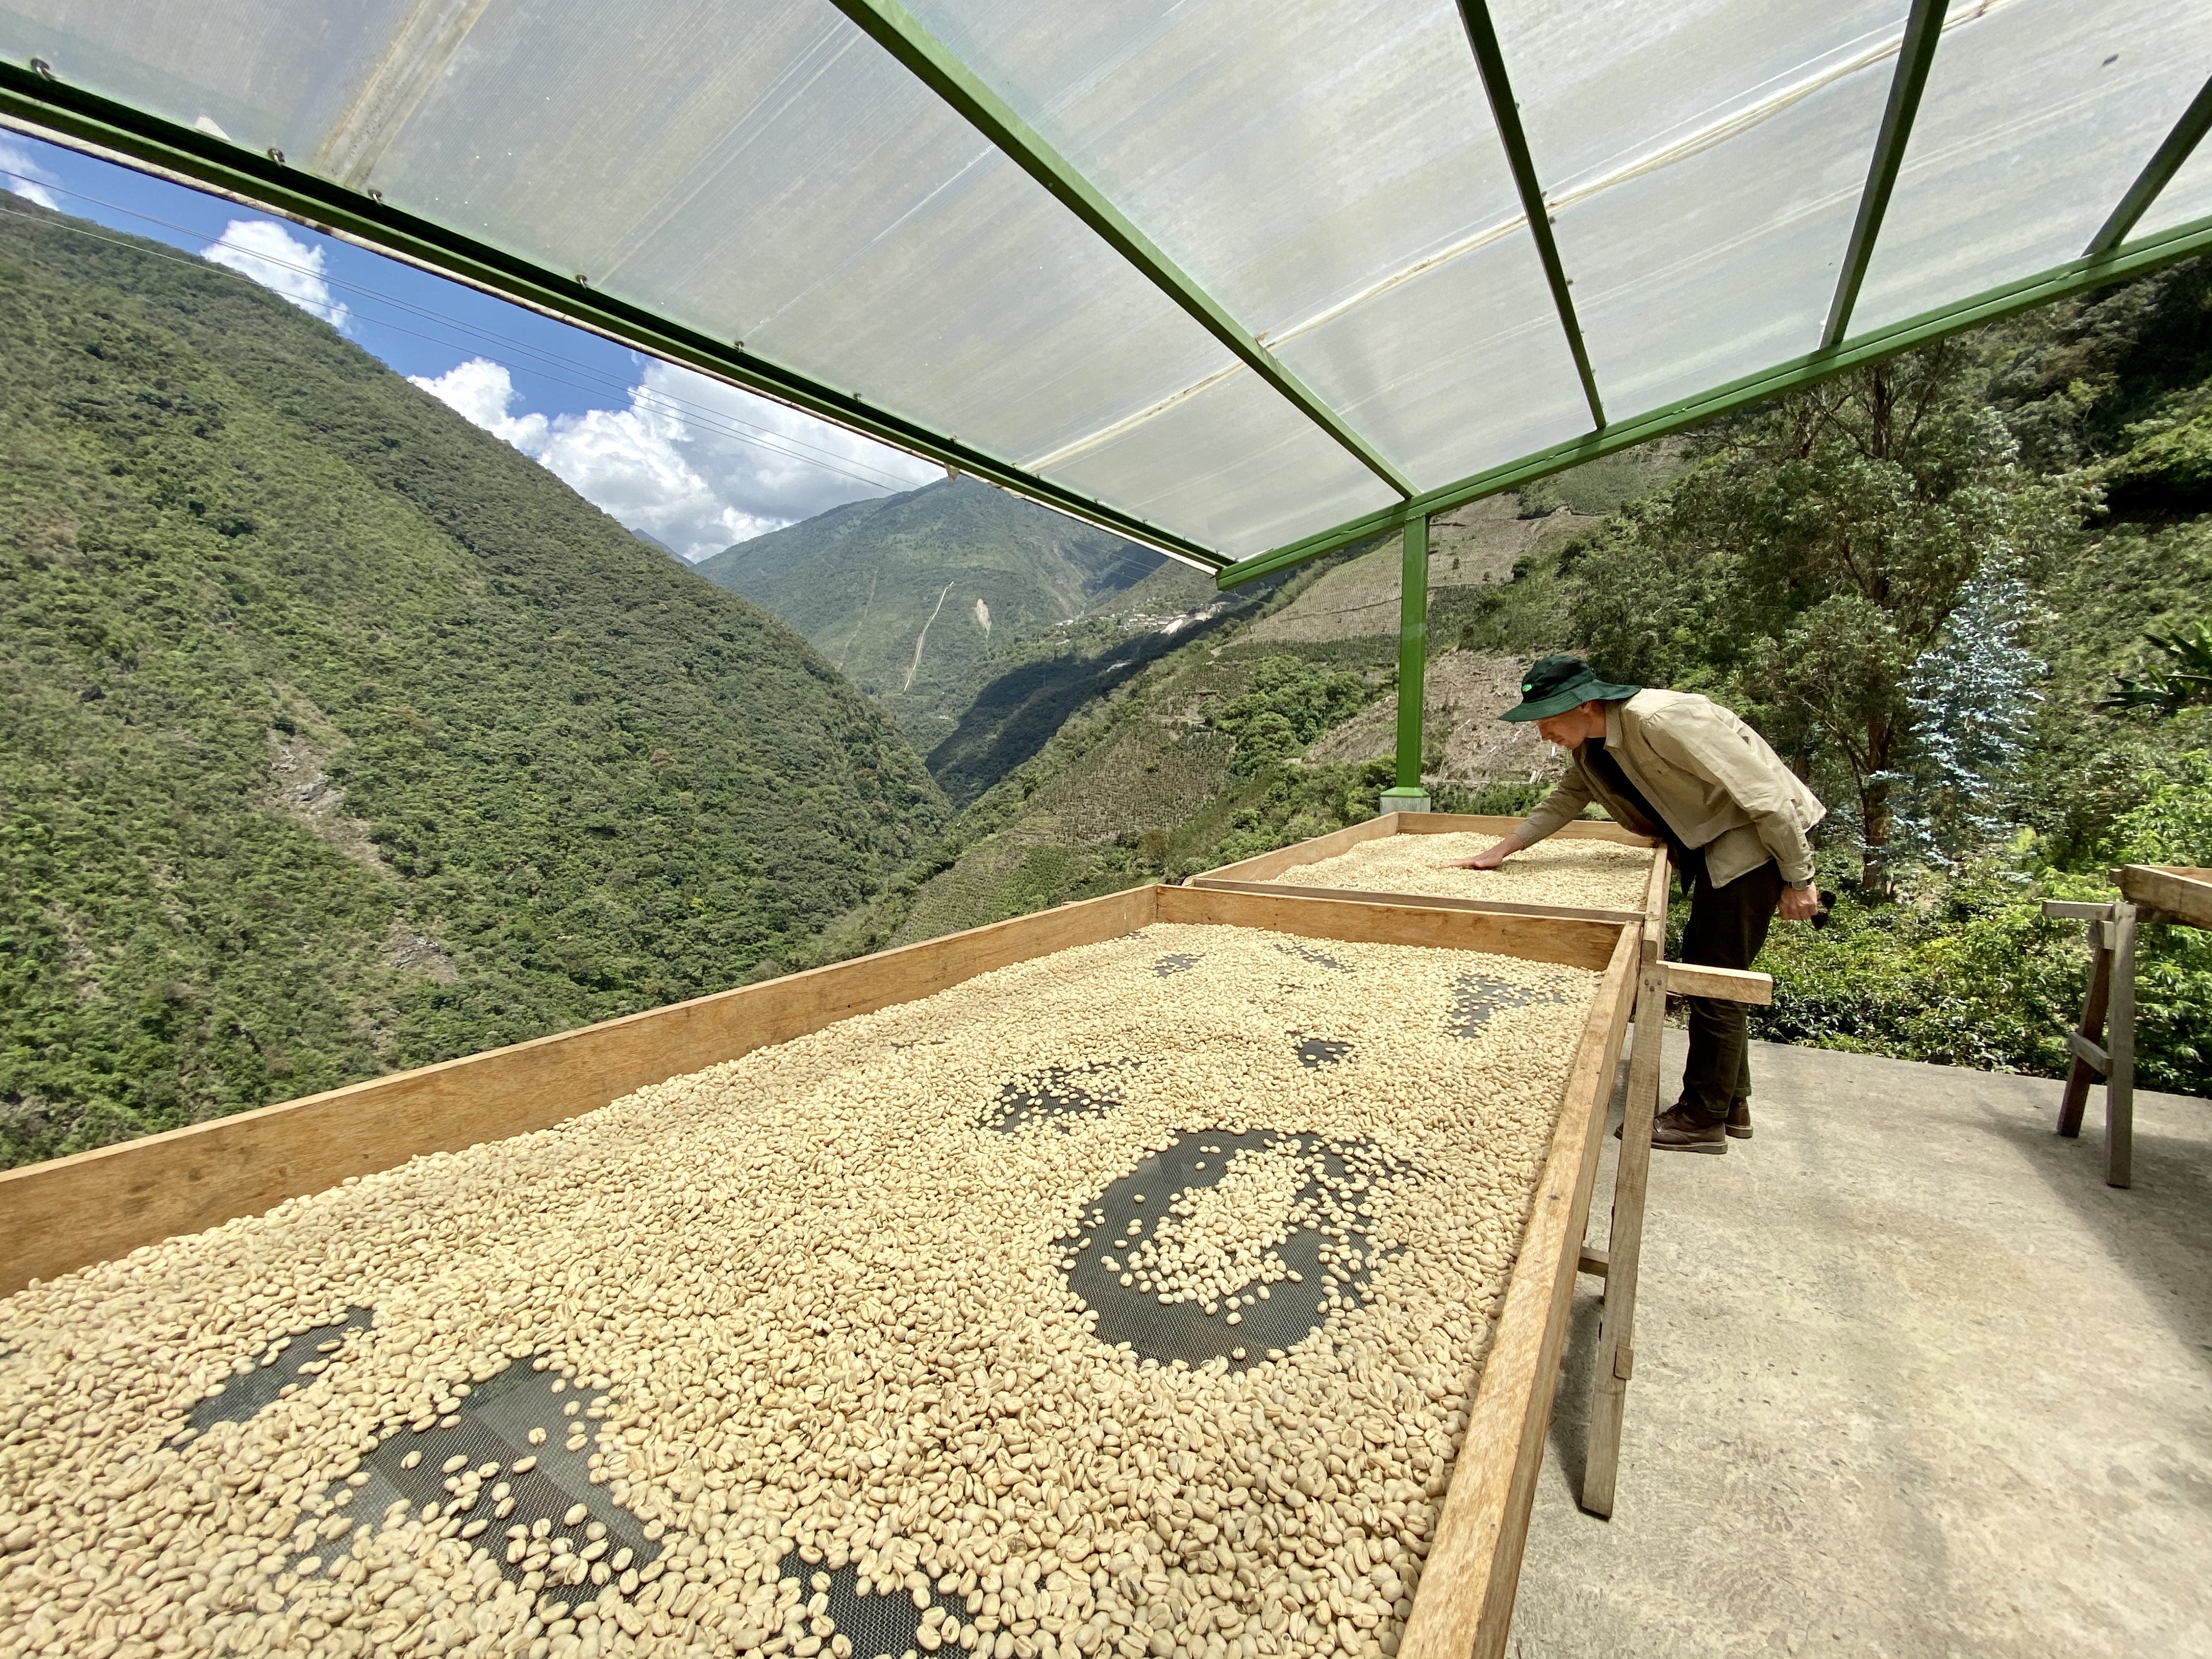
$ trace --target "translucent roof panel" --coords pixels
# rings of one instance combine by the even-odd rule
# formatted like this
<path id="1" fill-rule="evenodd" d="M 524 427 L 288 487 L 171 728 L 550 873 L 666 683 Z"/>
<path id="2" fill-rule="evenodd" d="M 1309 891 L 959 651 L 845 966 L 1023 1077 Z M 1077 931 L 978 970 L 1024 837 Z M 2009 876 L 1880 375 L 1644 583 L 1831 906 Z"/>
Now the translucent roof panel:
<path id="1" fill-rule="evenodd" d="M 1852 325 L 1855 333 L 1903 319 L 2079 257 L 2212 70 L 2212 6 L 2159 0 L 1991 0 L 1979 6 L 1953 5 Z"/>
<path id="2" fill-rule="evenodd" d="M 0 0 L 0 52 L 16 63 L 38 55 L 66 81 L 228 138 L 255 152 L 275 149 L 305 159 L 359 100 L 364 65 L 375 64 L 405 39 L 410 18 L 429 9 L 416 0 L 366 0 L 326 9 L 310 29 L 272 27 L 268 7 L 256 0 L 207 0 L 206 3 L 85 4 L 77 0 Z"/>
<path id="3" fill-rule="evenodd" d="M 1229 311 L 1291 361 L 1313 361 L 1324 333 L 1323 371 L 1356 352 L 1372 356 L 1350 375 L 1358 385 L 1396 383 L 1405 364 L 1463 359 L 1477 340 L 1509 335 L 1527 313 L 1492 314 L 1541 291 L 1541 268 L 1527 236 L 1497 240 L 1522 217 L 1519 198 L 1454 0 L 1197 0 L 1178 6 L 1121 0 L 1060 9 L 1024 0 L 920 0 L 915 13 Z M 1456 475 L 1471 454 L 1506 459 L 1462 424 L 1462 402 L 1419 392 L 1397 410 L 1370 398 L 1354 416 L 1338 378 L 1323 395 L 1398 466 L 1431 477 Z M 1497 368 L 1489 387 L 1547 398 L 1573 368 L 1555 319 L 1556 361 Z M 1457 283 L 1408 288 L 1443 260 L 1483 244 L 1497 245 Z M 1463 278 L 1476 269 L 1500 291 L 1469 289 Z M 1449 289 L 1456 312 L 1436 302 Z"/>
<path id="4" fill-rule="evenodd" d="M 1046 461 L 1037 470 L 1072 488 L 1103 494 L 1110 483 L 1125 506 L 1151 520 L 1187 526 L 1194 537 L 1226 553 L 1245 556 L 1395 501 L 1395 494 L 1316 427 L 1284 417 L 1288 405 L 1252 373 L 1239 368 L 1155 413 L 1060 459 Z"/>
<path id="5" fill-rule="evenodd" d="M 1878 58 L 1893 58 L 1908 9 L 1905 0 L 1679 0 L 1663 6 L 1640 0 L 1586 0 L 1567 6 L 1553 0 L 1491 0 L 1540 179 L 1551 199 L 1575 194 L 1687 148 L 1728 141 L 1781 103 Z"/>
<path id="6" fill-rule="evenodd" d="M 1318 532 L 1396 499 L 1376 470 L 1437 489 L 1580 435 L 1590 416 L 1458 0 L 362 0 L 321 9 L 265 0 L 0 0 L 0 57 L 45 59 L 60 91 L 9 91 L 17 119 L 91 91 L 128 106 L 124 149 L 375 238 L 393 234 L 359 191 L 429 222 L 453 270 L 483 271 L 486 245 L 530 267 L 520 287 L 580 277 L 567 304 L 589 324 L 652 344 L 653 329 L 592 305 L 594 293 L 751 355 L 719 365 L 732 380 L 780 384 L 802 403 L 856 397 L 927 452 L 1103 518 L 1234 556 Z M 1799 358 L 1818 345 L 1863 190 L 1910 0 L 1492 0 L 1490 9 L 1582 335 L 1610 419 L 1621 422 Z M 2212 9 L 2197 0 L 1954 0 L 1851 330 L 1855 334 L 2061 264 L 2082 251 L 2212 68 Z M 2138 232 L 2212 214 L 2212 152 L 2185 167 Z M 177 132 L 189 127 L 285 160 L 282 176 L 256 185 Z"/>
<path id="7" fill-rule="evenodd" d="M 1100 0 L 1079 7 L 1040 6 L 1033 0 L 919 0 L 914 10 L 1239 319 L 1272 338 L 1519 213 L 1519 199 L 1454 0 L 1199 0 L 1169 7 L 1152 0 Z"/>
<path id="8" fill-rule="evenodd" d="M 1227 364 L 1228 352 L 1134 269 L 1101 251 L 1081 222 L 830 7 L 814 0 L 733 10 L 716 0 L 665 2 L 625 52 L 609 38 L 601 0 L 490 4 L 432 93 L 382 149 L 373 176 L 389 199 L 537 257 L 569 260 L 597 286 L 1005 456 L 1088 434 Z M 702 53 L 686 44 L 719 36 L 724 50 Z"/>
<path id="9" fill-rule="evenodd" d="M 1494 9 L 1539 178 L 1553 208 L 1555 233 L 1599 388 L 1611 419 L 1638 413 L 1812 349 L 1818 344 L 1865 180 L 1905 17 L 1905 0 L 1711 0 L 1658 7 L 1632 0 L 1564 8 L 1538 0 L 1510 0 Z"/>
<path id="10" fill-rule="evenodd" d="M 1511 229 L 1448 256 L 1278 343 L 1277 350 L 1312 386 L 1403 465 L 1417 485 L 1426 489 L 1578 434 L 1590 428 L 1589 407 L 1525 221 L 1516 217 Z"/>
<path id="11" fill-rule="evenodd" d="M 1776 109 L 1737 136 L 1559 204 L 1555 217 L 1563 259 L 1577 277 L 1577 312 L 1600 389 L 1613 419 L 1647 410 L 1816 349 L 1831 307 L 1887 94 L 1891 63 L 1886 60 L 1832 80 Z"/>

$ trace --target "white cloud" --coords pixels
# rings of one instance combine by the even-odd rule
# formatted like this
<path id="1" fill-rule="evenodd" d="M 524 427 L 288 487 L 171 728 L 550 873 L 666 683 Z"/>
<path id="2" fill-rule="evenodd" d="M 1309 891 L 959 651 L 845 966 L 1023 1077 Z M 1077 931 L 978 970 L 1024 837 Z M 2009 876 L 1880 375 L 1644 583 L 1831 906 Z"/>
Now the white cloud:
<path id="1" fill-rule="evenodd" d="M 441 400 L 472 422 L 541 459 L 548 432 L 547 417 L 532 413 L 513 418 L 508 411 L 517 394 L 507 368 L 483 358 L 474 358 L 435 378 L 410 376 L 410 382 Z"/>
<path id="2" fill-rule="evenodd" d="M 918 486 L 942 476 L 940 469 L 688 370 L 649 360 L 626 408 L 556 416 L 513 412 L 518 395 L 506 367 L 478 357 L 434 378 L 412 377 L 413 383 L 547 466 L 610 515 L 696 562 L 730 545 L 851 500 Z"/>
<path id="3" fill-rule="evenodd" d="M 324 275 L 324 250 L 295 236 L 282 225 L 269 220 L 231 220 L 219 240 L 201 249 L 201 257 L 242 274 L 304 310 L 343 331 L 349 310 L 343 301 L 334 300 Z"/>
<path id="4" fill-rule="evenodd" d="M 45 208 L 59 211 L 59 203 L 47 185 L 59 185 L 60 180 L 52 172 L 37 162 L 27 151 L 0 137 L 0 187 Z"/>

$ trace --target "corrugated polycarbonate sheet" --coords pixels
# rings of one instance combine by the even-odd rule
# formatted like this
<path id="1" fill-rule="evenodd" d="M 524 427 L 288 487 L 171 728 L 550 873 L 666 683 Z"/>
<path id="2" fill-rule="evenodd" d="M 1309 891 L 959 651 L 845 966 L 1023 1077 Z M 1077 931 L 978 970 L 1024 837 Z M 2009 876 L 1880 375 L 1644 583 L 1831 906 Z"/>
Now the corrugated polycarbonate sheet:
<path id="1" fill-rule="evenodd" d="M 1577 392 L 1573 366 L 1554 319 L 1550 349 L 1531 349 L 1522 325 L 1552 311 L 1531 241 L 1509 233 L 1522 214 L 1458 10 L 1451 0 L 1203 0 L 1173 7 L 1130 0 L 1060 9 L 1023 0 L 919 0 L 916 14 L 1201 285 L 1289 362 L 1322 376 L 1314 388 L 1396 465 L 1430 484 L 1513 453 L 1498 446 L 1528 427 L 1551 429 L 1544 411 Z M 1438 385 L 1441 364 L 1465 366 L 1471 349 L 1485 339 L 1515 342 L 1457 398 Z M 1480 409 L 1503 398 L 1528 404 L 1528 420 L 1481 419 Z"/>
<path id="2" fill-rule="evenodd" d="M 1281 398 L 1252 373 L 1240 367 L 1188 396 L 1042 469 L 1071 488 L 1103 494 L 1112 488 L 1118 503 L 1155 521 L 1174 524 L 1207 545 L 1241 557 L 1395 501 L 1395 494 L 1316 426 L 1280 421 Z"/>
<path id="3" fill-rule="evenodd" d="M 440 9 L 422 0 L 367 0 L 331 8 L 307 27 L 282 27 L 264 0 L 204 0 L 204 3 L 82 3 L 81 0 L 0 0 L 0 52 L 18 63 L 39 56 L 63 79 L 226 137 L 256 152 L 274 148 L 302 161 L 313 153 L 318 137 L 343 121 L 362 88 L 363 65 L 375 63 L 401 35 L 411 13 Z"/>
<path id="4" fill-rule="evenodd" d="M 875 45 L 819 0 L 732 9 L 715 0 L 663 0 L 632 9 L 624 37 L 611 38 L 596 0 L 494 1 L 434 93 L 385 149 L 375 175 L 389 198 L 512 247 L 569 259 L 599 287 L 1000 454 L 1073 440 L 1226 364 L 1230 355 L 1135 270 L 1103 252 L 1088 229 Z"/>
<path id="5" fill-rule="evenodd" d="M 1510 229 L 1465 251 L 1453 251 L 1427 267 L 1279 343 L 1282 358 L 1425 487 L 1447 483 L 1476 468 L 1511 459 L 1589 430 L 1589 408 L 1526 222 L 1516 216 Z"/>
<path id="6" fill-rule="evenodd" d="M 1912 138 L 1852 325 L 1855 332 L 1879 326 L 2079 257 L 2212 70 L 2212 7 L 2170 0 L 2004 0 L 1980 6 L 1954 4 L 1936 58 Z"/>
<path id="7" fill-rule="evenodd" d="M 1831 82 L 1766 117 L 1753 134 L 1698 152 L 1560 207 L 1556 216 L 1564 257 L 1577 273 L 1579 315 L 1596 377 L 1615 418 L 1650 410 L 1814 349 L 1819 345 L 1862 194 L 1890 79 L 1887 60 Z"/>
<path id="8" fill-rule="evenodd" d="M 919 0 L 915 13 L 1237 319 L 1266 337 L 1279 334 L 1446 248 L 1474 229 L 1518 216 L 1518 200 L 1452 0 L 1197 0 L 1167 7 L 1153 0 L 1098 0 L 1081 7 L 1041 6 L 1033 0 Z"/>
<path id="9" fill-rule="evenodd" d="M 1564 7 L 1541 0 L 1511 0 L 1493 7 L 1540 179 L 1553 208 L 1555 234 L 1600 390 L 1612 419 L 1632 416 L 1817 346 L 1869 164 L 1905 15 L 1904 0 L 1707 0 L 1658 7 L 1635 0 Z"/>
<path id="10" fill-rule="evenodd" d="M 1695 145 L 1729 141 L 1755 129 L 1763 112 L 1894 48 L 1907 13 L 1905 0 L 1681 0 L 1659 6 L 1644 0 L 1491 0 L 1540 182 L 1555 201 Z"/>

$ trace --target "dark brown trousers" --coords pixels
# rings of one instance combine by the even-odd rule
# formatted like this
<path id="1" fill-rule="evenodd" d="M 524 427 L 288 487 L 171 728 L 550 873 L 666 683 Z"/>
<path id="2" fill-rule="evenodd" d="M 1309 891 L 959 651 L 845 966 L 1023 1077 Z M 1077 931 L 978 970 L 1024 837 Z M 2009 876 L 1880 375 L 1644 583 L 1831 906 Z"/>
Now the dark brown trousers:
<path id="1" fill-rule="evenodd" d="M 1772 860 L 1717 889 L 1708 879 L 1701 851 L 1677 852 L 1678 873 L 1691 897 L 1691 911 L 1680 952 L 1685 963 L 1740 969 L 1748 969 L 1765 940 L 1784 884 Z M 1747 1057 L 1747 1016 L 1742 1004 L 1692 996 L 1687 999 L 1689 1049 L 1678 1107 L 1686 1115 L 1709 1124 L 1724 1120 L 1733 1102 L 1749 1098 L 1751 1082 Z"/>

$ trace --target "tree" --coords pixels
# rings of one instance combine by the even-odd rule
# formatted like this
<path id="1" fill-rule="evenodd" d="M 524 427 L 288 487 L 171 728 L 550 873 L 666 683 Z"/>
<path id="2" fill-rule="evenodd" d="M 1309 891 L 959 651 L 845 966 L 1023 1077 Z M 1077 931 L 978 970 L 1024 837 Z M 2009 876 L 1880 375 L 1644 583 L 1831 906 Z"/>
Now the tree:
<path id="1" fill-rule="evenodd" d="M 1576 568 L 1575 629 L 1608 670 L 1652 683 L 1686 684 L 1741 700 L 1780 750 L 1809 772 L 1826 772 L 1850 792 L 1862 847 L 1862 885 L 1871 896 L 1888 896 L 1895 787 L 1913 725 L 1911 671 L 1937 642 L 1967 583 L 1980 568 L 2036 568 L 2080 526 L 2095 497 L 2078 479 L 2039 480 L 2021 469 L 2012 434 L 1980 395 L 1986 372 L 1968 343 L 1948 342 L 1843 376 L 1744 415 L 1709 437 L 1700 462 L 1668 489 L 1583 549 Z"/>
<path id="2" fill-rule="evenodd" d="M 1237 745 L 1231 769 L 1244 775 L 1294 755 L 1320 734 L 1358 710 L 1372 696 L 1372 690 L 1359 674 L 1317 667 L 1296 656 L 1279 655 L 1264 658 L 1254 666 L 1249 690 L 1212 712 L 1208 724 L 1234 738 Z"/>
<path id="3" fill-rule="evenodd" d="M 1967 583 L 1940 640 L 1913 664 L 1906 683 L 1914 750 L 1901 821 L 1910 840 L 1945 866 L 2002 841 L 2012 827 L 2015 778 L 2031 742 L 2030 722 L 2047 666 L 2019 642 L 2031 605 L 2027 586 L 2010 564 L 1993 557 Z"/>

